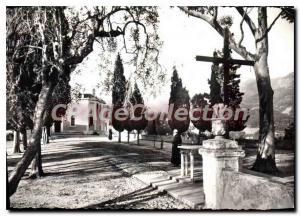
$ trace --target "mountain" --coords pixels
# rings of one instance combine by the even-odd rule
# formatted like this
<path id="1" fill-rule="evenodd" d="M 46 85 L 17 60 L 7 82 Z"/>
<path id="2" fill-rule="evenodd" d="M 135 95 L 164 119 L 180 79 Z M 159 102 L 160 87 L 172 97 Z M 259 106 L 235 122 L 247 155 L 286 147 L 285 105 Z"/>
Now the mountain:
<path id="1" fill-rule="evenodd" d="M 290 73 L 285 76 L 271 79 L 271 83 L 274 94 L 273 98 L 275 126 L 276 130 L 282 130 L 288 126 L 294 119 L 294 73 Z M 241 92 L 245 92 L 241 106 L 246 107 L 250 109 L 250 117 L 247 123 L 248 126 L 253 127 L 258 127 L 259 123 L 259 104 L 256 80 L 248 80 L 248 81 L 241 85 Z"/>

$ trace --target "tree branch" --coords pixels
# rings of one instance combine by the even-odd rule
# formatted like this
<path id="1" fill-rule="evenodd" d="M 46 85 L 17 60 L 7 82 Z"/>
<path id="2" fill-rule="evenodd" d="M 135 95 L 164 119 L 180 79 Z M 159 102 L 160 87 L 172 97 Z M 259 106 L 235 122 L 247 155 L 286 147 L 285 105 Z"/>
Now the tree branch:
<path id="1" fill-rule="evenodd" d="M 178 7 L 187 14 L 194 17 L 199 18 L 205 21 L 209 24 L 223 37 L 224 37 L 224 30 L 218 22 L 214 22 L 213 19 L 206 15 L 196 11 L 190 10 L 189 11 L 188 7 L 180 7 L 182 6 Z M 247 50 L 245 47 L 236 43 L 231 32 L 229 32 L 230 36 L 229 35 L 230 48 L 232 49 L 244 58 L 244 59 L 249 60 L 253 60 L 255 59 L 255 55 L 248 51 Z"/>
<path id="2" fill-rule="evenodd" d="M 178 8 L 185 12 L 187 14 L 194 17 L 199 18 L 207 22 L 211 22 L 211 18 L 208 16 L 204 14 L 193 10 L 189 10 L 188 7 L 178 6 Z"/>
<path id="3" fill-rule="evenodd" d="M 244 10 L 242 7 L 236 7 L 236 9 L 243 18 L 243 16 L 246 18 L 244 18 L 249 27 L 251 31 L 253 36 L 255 36 L 255 33 L 257 28 L 253 21 L 252 20 Z"/>
<path id="4" fill-rule="evenodd" d="M 283 12 L 282 10 L 272 22 L 270 26 L 269 26 L 265 32 L 260 38 L 256 39 L 256 42 L 258 42 L 262 40 L 267 36 L 269 32 L 272 28 L 275 23 Z"/>
<path id="5" fill-rule="evenodd" d="M 214 11 L 213 20 L 215 22 L 217 22 L 218 11 L 218 7 L 216 7 L 218 6 L 214 7 Z"/>
<path id="6" fill-rule="evenodd" d="M 245 11 L 241 21 L 240 23 L 241 37 L 238 43 L 239 46 L 241 46 L 241 44 L 244 38 L 243 23 L 245 19 L 246 11 Z"/>
<path id="7" fill-rule="evenodd" d="M 269 32 L 275 23 L 281 15 L 283 11 L 282 10 L 272 22 L 270 26 L 268 27 L 267 32 Z"/>

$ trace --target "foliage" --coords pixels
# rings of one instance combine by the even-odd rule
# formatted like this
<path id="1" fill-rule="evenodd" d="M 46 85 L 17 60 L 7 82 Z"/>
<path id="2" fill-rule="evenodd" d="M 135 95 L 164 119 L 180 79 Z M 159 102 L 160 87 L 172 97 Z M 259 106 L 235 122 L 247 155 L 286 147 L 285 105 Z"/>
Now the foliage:
<path id="1" fill-rule="evenodd" d="M 209 99 L 209 95 L 206 93 L 202 94 L 200 93 L 194 95 L 191 101 L 192 107 L 194 110 L 199 109 L 201 109 L 201 111 L 199 110 L 195 111 L 193 116 L 194 118 L 198 118 L 198 120 L 191 120 L 193 124 L 199 131 L 203 132 L 207 130 L 210 131 L 211 129 L 211 121 L 209 120 L 204 120 L 203 117 L 204 113 L 203 108 L 204 110 L 205 106 L 209 106 L 208 99 Z M 211 118 L 212 116 L 212 112 L 208 113 L 207 114 L 207 118 Z"/>
<path id="2" fill-rule="evenodd" d="M 155 128 L 156 130 L 158 135 L 163 135 L 172 134 L 172 131 L 168 123 L 167 118 L 167 114 L 165 113 L 158 113 L 158 117 L 154 120 L 155 124 Z"/>
<path id="3" fill-rule="evenodd" d="M 72 88 L 71 86 L 71 100 L 74 101 L 78 101 L 78 99 L 82 97 L 82 92 L 85 92 L 85 88 L 82 88 L 84 87 L 80 84 L 76 83 L 75 84 Z"/>
<path id="4" fill-rule="evenodd" d="M 246 60 L 251 60 L 255 62 L 255 67 L 254 67 L 256 78 L 259 96 L 260 121 L 259 142 L 257 158 L 253 166 L 254 170 L 267 173 L 278 174 L 278 169 L 276 168 L 275 157 L 275 142 L 273 104 L 273 91 L 271 85 L 268 64 L 268 49 L 269 51 L 268 35 L 274 25 L 280 16 L 290 22 L 294 22 L 295 16 L 294 8 L 280 7 L 281 11 L 268 26 L 267 7 L 254 7 L 257 11 L 256 21 L 249 16 L 250 11 L 248 11 L 249 7 L 235 7 L 235 10 L 241 15 L 240 28 L 241 37 L 238 42 L 234 37 L 234 33 L 228 31 L 229 47 Z M 224 37 L 225 28 L 218 21 L 218 16 L 219 8 L 215 6 L 210 8 L 206 7 L 184 7 L 180 6 L 179 8 L 185 13 L 191 16 L 201 19 L 209 25 L 220 35 Z M 250 52 L 248 48 L 242 45 L 245 34 L 244 35 L 243 25 L 244 21 L 246 23 L 255 42 L 255 53 Z M 239 129 L 243 128 L 243 124 L 239 124 Z"/>
<path id="5" fill-rule="evenodd" d="M 145 130 L 146 131 L 148 135 L 163 135 L 172 134 L 172 131 L 168 123 L 167 117 L 167 113 L 163 113 L 159 112 L 154 120 L 148 121 L 148 124 Z"/>
<path id="6" fill-rule="evenodd" d="M 295 9 L 292 7 L 281 7 L 281 16 L 284 20 L 285 19 L 291 23 L 295 21 Z"/>
<path id="7" fill-rule="evenodd" d="M 129 115 L 128 116 L 125 122 L 125 129 L 129 132 L 135 129 L 134 126 L 135 126 L 135 122 L 133 121 L 132 120 L 134 114 L 133 111 L 133 107 L 137 104 L 143 104 L 143 99 L 138 88 L 137 84 L 135 82 L 134 90 L 131 94 L 128 102 L 125 102 L 125 107 L 127 110 Z M 137 112 L 136 114 L 138 114 Z"/>
<path id="8" fill-rule="evenodd" d="M 295 124 L 293 121 L 289 126 L 289 127 L 285 129 L 285 134 L 284 139 L 289 140 L 295 140 L 295 132 L 296 132 L 295 128 Z"/>
<path id="9" fill-rule="evenodd" d="M 169 105 L 173 103 L 177 100 L 177 95 L 180 90 L 182 87 L 182 81 L 179 77 L 176 69 L 174 66 L 173 70 L 173 74 L 171 80 L 171 89 L 169 101 Z"/>
<path id="10" fill-rule="evenodd" d="M 190 98 L 187 90 L 182 85 L 182 81 L 179 77 L 176 68 L 174 68 L 173 71 L 173 75 L 171 79 L 171 89 L 169 103 L 169 110 L 172 104 L 174 105 L 171 115 L 171 119 L 168 120 L 168 123 L 172 131 L 176 129 L 181 133 L 185 132 L 188 129 L 190 121 L 189 115 L 190 105 Z M 184 118 L 184 120 L 180 120 L 175 118 L 175 114 L 176 110 L 181 108 L 183 108 L 188 112 L 184 115 L 180 114 L 180 117 Z"/>
<path id="11" fill-rule="evenodd" d="M 220 24 L 222 26 L 230 28 L 232 26 L 233 22 L 233 17 L 231 16 L 227 16 L 229 15 L 220 17 L 218 21 Z"/>
<path id="12" fill-rule="evenodd" d="M 136 82 L 134 85 L 134 90 L 130 98 L 130 102 L 134 105 L 139 104 L 144 105 L 144 101 L 142 97 L 141 93 L 137 84 Z"/>
<path id="13" fill-rule="evenodd" d="M 133 129 L 138 131 L 143 130 L 147 127 L 148 122 L 145 117 L 145 112 L 144 101 L 141 94 L 137 84 L 135 82 L 134 88 L 130 101 L 131 102 L 133 106 L 139 104 L 137 105 L 141 105 L 144 107 L 138 107 L 134 110 L 133 115 L 134 113 L 134 118 L 138 119 L 136 120 L 132 119 L 131 122 L 132 127 Z"/>
<path id="14" fill-rule="evenodd" d="M 52 110 L 55 106 L 55 105 L 62 104 L 67 105 L 72 102 L 71 91 L 71 87 L 67 81 L 61 79 L 57 84 L 52 94 L 51 99 L 47 105 L 46 112 L 45 120 L 44 125 L 50 127 L 51 127 L 54 121 L 52 118 L 51 114 Z M 56 114 L 58 115 L 56 116 L 64 116 L 66 110 L 62 109 L 58 109 Z"/>
<path id="15" fill-rule="evenodd" d="M 114 72 L 113 79 L 112 99 L 112 104 L 116 106 L 120 106 L 123 105 L 125 97 L 126 89 L 126 80 L 124 74 L 124 70 L 121 58 L 119 54 L 118 54 L 116 59 Z"/>
<path id="16" fill-rule="evenodd" d="M 119 54 L 118 54 L 116 59 L 115 66 L 113 82 L 114 83 L 112 91 L 112 102 L 113 104 L 112 121 L 113 128 L 120 132 L 122 132 L 124 129 L 126 123 L 125 121 L 121 121 L 115 118 L 115 114 L 118 109 L 123 108 L 124 108 L 124 104 L 126 89 L 126 80 L 124 74 L 124 70 L 121 58 Z"/>
<path id="17" fill-rule="evenodd" d="M 32 21 L 31 20 L 33 17 L 31 13 L 34 10 L 29 8 L 24 9 L 14 8 L 9 8 L 7 11 L 7 21 L 6 44 L 6 94 L 7 116 L 7 122 L 9 126 L 15 130 L 21 131 L 33 127 L 33 123 L 32 119 L 36 102 L 38 99 L 38 95 L 41 88 L 39 73 L 40 65 L 37 63 L 40 61 L 40 57 L 37 52 L 32 52 L 25 47 L 35 45 L 40 41 L 34 38 L 33 36 L 36 30 L 32 25 Z"/>
<path id="18" fill-rule="evenodd" d="M 148 121 L 147 127 L 145 128 L 145 132 L 146 131 L 148 135 L 157 135 L 156 124 L 155 125 L 155 120 L 150 120 L 152 121 Z"/>
<path id="19" fill-rule="evenodd" d="M 246 123 L 249 117 L 249 114 L 243 121 L 244 112 L 240 112 L 237 120 L 234 120 L 236 110 L 240 107 L 244 93 L 240 93 L 240 74 L 237 74 L 237 69 L 241 66 L 237 65 L 230 65 L 229 70 L 229 82 L 227 88 L 227 92 L 228 102 L 227 106 L 233 111 L 233 115 L 231 119 L 227 123 L 228 131 L 241 131 L 246 127 Z M 224 70 L 223 66 L 218 66 L 220 65 L 213 63 L 212 68 L 211 78 L 208 82 L 210 86 L 210 100 L 211 106 L 218 103 L 224 103 L 223 98 L 224 97 L 222 89 L 224 85 Z M 222 57 L 222 52 L 214 52 L 214 57 Z"/>
<path id="20" fill-rule="evenodd" d="M 103 41 L 107 40 L 110 48 L 114 49 L 116 40 L 114 38 L 118 37 L 123 39 L 120 44 L 123 44 L 125 49 L 132 53 L 132 62 L 138 67 L 138 71 L 147 70 L 151 67 L 158 67 L 157 63 L 160 43 L 156 32 L 158 15 L 156 7 L 128 7 L 124 6 L 102 7 L 38 7 L 10 7 L 6 8 L 7 22 L 7 71 L 11 71 L 14 75 L 11 86 L 13 90 L 15 85 L 19 85 L 20 78 L 22 73 L 32 71 L 36 74 L 36 78 L 41 85 L 41 89 L 37 95 L 38 99 L 35 107 L 33 129 L 30 146 L 26 151 L 23 158 L 18 163 L 15 169 L 11 174 L 9 178 L 9 197 L 14 193 L 21 179 L 30 163 L 40 148 L 41 130 L 44 114 L 47 109 L 47 104 L 51 98 L 55 87 L 60 80 L 64 80 L 69 81 L 71 72 L 93 51 L 94 43 L 97 42 L 104 45 Z M 144 37 L 140 44 L 129 40 L 130 32 L 138 28 L 142 28 Z M 116 16 L 119 16 L 120 22 L 115 21 Z M 153 62 L 146 67 L 145 66 L 147 62 Z M 16 36 L 15 32 L 19 32 L 19 37 Z M 147 31 L 152 27 L 152 31 Z M 11 95 L 17 95 L 15 92 Z"/>

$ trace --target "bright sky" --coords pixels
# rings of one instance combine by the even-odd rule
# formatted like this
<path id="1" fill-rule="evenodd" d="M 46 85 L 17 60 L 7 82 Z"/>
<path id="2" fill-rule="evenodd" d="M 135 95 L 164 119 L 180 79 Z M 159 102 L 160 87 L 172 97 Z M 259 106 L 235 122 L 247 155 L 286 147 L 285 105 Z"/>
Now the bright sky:
<path id="1" fill-rule="evenodd" d="M 187 88 L 191 98 L 195 93 L 205 92 L 209 92 L 209 88 L 207 80 L 210 78 L 211 70 L 211 64 L 203 62 L 195 62 L 195 55 L 203 55 L 212 56 L 214 50 L 217 49 L 221 50 L 223 46 L 223 39 L 216 31 L 205 22 L 197 18 L 189 17 L 177 8 L 163 7 L 159 9 L 160 20 L 159 29 L 159 35 L 164 44 L 161 50 L 160 61 L 163 66 L 166 70 L 168 75 L 167 80 L 160 93 L 155 97 L 150 97 L 146 100 L 147 104 L 155 109 L 162 106 L 165 111 L 167 106 L 170 92 L 170 79 L 172 72 L 172 68 L 175 64 L 179 74 L 183 81 L 183 85 Z M 270 74 L 271 78 L 283 76 L 294 71 L 294 24 L 289 24 L 286 20 L 278 19 L 269 34 L 269 62 Z M 71 84 L 78 83 L 84 86 L 87 92 L 91 92 L 101 80 L 100 70 L 95 62 L 99 61 L 96 49 L 89 57 L 85 64 L 84 68 L 85 72 L 80 75 L 72 75 Z M 233 18 L 233 25 L 231 29 L 237 41 L 240 39 L 240 34 L 239 25 L 241 17 L 234 8 L 219 8 L 219 17 L 226 14 L 230 14 Z M 250 51 L 254 53 L 255 49 L 254 40 L 247 25 L 244 22 L 244 28 L 245 36 L 243 44 Z M 255 79 L 254 70 L 248 66 L 243 66 L 237 71 L 241 74 L 241 82 L 243 83 L 250 79 Z M 270 24 L 280 11 L 272 8 L 268 10 L 268 21 Z M 98 90 L 97 94 L 109 103 L 111 100 L 111 95 L 106 93 L 102 93 Z M 254 8 L 250 14 L 255 22 L 255 15 L 256 11 Z M 233 57 L 241 59 L 241 57 L 234 53 Z M 107 67 L 112 67 L 112 64 Z"/>

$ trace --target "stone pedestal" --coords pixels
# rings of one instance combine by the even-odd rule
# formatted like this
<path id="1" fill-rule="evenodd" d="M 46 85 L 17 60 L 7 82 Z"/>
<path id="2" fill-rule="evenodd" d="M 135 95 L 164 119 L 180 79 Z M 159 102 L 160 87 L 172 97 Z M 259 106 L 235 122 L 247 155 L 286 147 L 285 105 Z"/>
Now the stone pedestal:
<path id="1" fill-rule="evenodd" d="M 244 151 L 239 147 L 237 142 L 232 140 L 225 139 L 221 137 L 216 137 L 215 139 L 211 139 L 203 141 L 203 146 L 199 150 L 199 154 L 203 155 L 202 156 L 203 162 L 203 185 L 205 197 L 205 208 L 214 209 L 222 209 L 222 200 L 224 188 L 223 187 L 224 184 L 222 172 L 225 168 L 226 170 L 239 171 L 239 157 L 244 157 L 245 155 Z"/>

